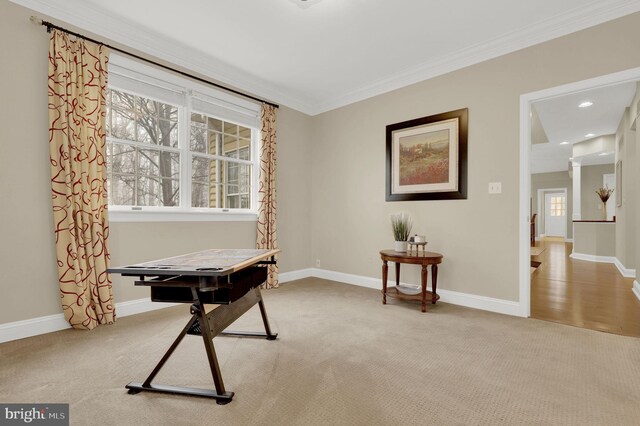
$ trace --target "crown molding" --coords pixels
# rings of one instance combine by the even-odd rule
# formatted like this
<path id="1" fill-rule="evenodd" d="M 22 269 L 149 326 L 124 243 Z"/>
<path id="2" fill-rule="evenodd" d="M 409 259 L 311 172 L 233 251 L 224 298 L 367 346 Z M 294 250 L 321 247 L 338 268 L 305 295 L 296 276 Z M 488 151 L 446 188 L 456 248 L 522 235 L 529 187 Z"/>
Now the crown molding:
<path id="1" fill-rule="evenodd" d="M 431 60 L 405 70 L 387 78 L 362 87 L 337 98 L 324 101 L 315 105 L 311 115 L 322 113 L 398 89 L 485 61 L 566 35 L 615 19 L 640 11 L 640 0 L 612 0 L 610 1 L 597 1 L 540 23 L 524 27 L 519 30 L 491 40 L 471 46 L 435 60 Z"/>
<path id="2" fill-rule="evenodd" d="M 230 86 L 287 106 L 309 115 L 316 115 L 426 80 L 481 62 L 618 18 L 636 12 L 640 11 L 640 0 L 599 0 L 542 22 L 525 27 L 487 42 L 483 42 L 407 69 L 388 77 L 355 89 L 339 97 L 323 100 L 313 99 L 271 83 L 181 43 L 175 41 L 159 33 L 135 30 L 136 24 L 104 10 L 97 11 L 94 6 L 75 0 L 53 2 L 44 0 L 9 0 L 15 3 L 128 47 L 203 75 Z"/>
<path id="3" fill-rule="evenodd" d="M 302 112 L 313 110 L 311 102 L 285 88 L 275 85 L 211 56 L 205 54 L 187 45 L 176 41 L 160 33 L 149 31 L 136 31 L 137 24 L 104 10 L 77 0 L 54 1 L 40 0 L 9 0 L 14 3 L 91 33 L 105 39 L 178 66 L 210 78 L 231 87 L 271 101 L 279 103 Z"/>

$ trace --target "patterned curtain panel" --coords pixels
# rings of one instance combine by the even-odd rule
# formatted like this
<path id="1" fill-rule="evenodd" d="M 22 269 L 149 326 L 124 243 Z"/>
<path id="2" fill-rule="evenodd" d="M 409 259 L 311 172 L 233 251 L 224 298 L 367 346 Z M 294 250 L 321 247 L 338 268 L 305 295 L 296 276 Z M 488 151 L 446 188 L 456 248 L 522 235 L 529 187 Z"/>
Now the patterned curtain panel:
<path id="1" fill-rule="evenodd" d="M 48 85 L 49 136 L 53 212 L 61 301 L 66 320 L 75 328 L 92 329 L 99 324 L 114 323 L 115 317 L 111 281 L 106 271 L 109 263 L 107 201 L 105 159 L 105 97 L 107 82 L 108 48 L 82 40 L 73 40 L 65 33 L 53 29 L 50 42 Z"/>
<path id="2" fill-rule="evenodd" d="M 260 163 L 258 200 L 259 206 L 259 215 L 257 225 L 257 249 L 277 249 L 276 225 L 276 108 L 270 105 L 262 104 L 262 119 Z M 278 265 L 268 265 L 269 271 L 267 280 L 263 287 L 268 289 L 278 287 Z"/>

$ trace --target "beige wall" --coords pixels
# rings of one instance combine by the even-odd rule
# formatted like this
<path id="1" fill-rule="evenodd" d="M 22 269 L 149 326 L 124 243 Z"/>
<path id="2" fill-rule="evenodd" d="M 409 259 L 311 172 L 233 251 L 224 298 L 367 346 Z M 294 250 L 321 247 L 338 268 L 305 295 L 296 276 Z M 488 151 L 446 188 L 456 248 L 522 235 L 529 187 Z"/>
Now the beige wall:
<path id="1" fill-rule="evenodd" d="M 636 154 L 636 133 L 631 129 L 630 111 L 627 107 L 616 134 L 616 161 L 622 160 L 622 190 L 617 188 L 618 195 L 622 195 L 622 205 L 616 207 L 616 257 L 626 269 L 634 269 L 636 257 L 636 228 L 638 224 L 636 220 L 636 206 L 639 196 L 636 184 Z"/>
<path id="2" fill-rule="evenodd" d="M 388 215 L 402 210 L 412 214 L 415 232 L 427 235 L 429 249 L 446 254 L 439 276 L 440 288 L 509 300 L 518 300 L 518 254 L 519 134 L 519 98 L 521 94 L 640 66 L 640 14 L 636 14 L 310 118 L 284 107 L 279 111 L 278 142 L 279 239 L 282 250 L 281 271 L 303 270 L 319 259 L 323 269 L 378 278 L 380 273 L 379 249 L 390 247 L 393 241 Z M 3 204 L 0 208 L 2 280 L 0 284 L 0 324 L 13 321 L 60 313 L 55 266 L 49 196 L 49 176 L 46 116 L 46 75 L 47 33 L 29 22 L 30 11 L 5 1 L 0 3 L 0 49 L 10 60 L 0 61 L 2 98 L 0 118 L 0 163 Z M 469 185 L 468 200 L 401 202 L 385 202 L 385 125 L 464 107 L 469 108 Z M 113 223 L 112 254 L 115 263 L 168 255 L 209 246 L 252 245 L 253 223 Z M 143 292 L 116 282 L 117 301 L 141 298 Z M 402 281 L 418 282 L 418 268 L 407 268 Z M 488 182 L 502 182 L 502 195 L 488 195 Z"/>
<path id="3" fill-rule="evenodd" d="M 581 208 L 582 220 L 603 220 L 603 214 L 602 203 L 595 191 L 603 186 L 603 174 L 612 174 L 616 171 L 614 164 L 608 164 L 606 165 L 582 166 L 581 169 Z"/>
<path id="4" fill-rule="evenodd" d="M 0 92 L 2 96 L 0 119 L 0 182 L 3 202 L 0 206 L 0 230 L 2 237 L 0 260 L 3 272 L 0 281 L 0 324 L 61 313 L 57 284 L 51 214 L 47 116 L 47 64 L 48 36 L 44 28 L 29 22 L 30 11 L 7 1 L 0 1 L 0 51 L 12 60 L 0 60 Z M 311 117 L 282 106 L 278 112 L 278 173 L 277 177 L 279 242 L 283 252 L 279 262 L 281 272 L 310 268 L 310 155 Z M 253 247 L 255 243 L 255 222 L 169 222 L 165 223 L 111 223 L 111 243 L 112 265 L 116 265 L 167 256 L 210 247 Z M 144 297 L 148 290 L 133 287 L 131 279 L 113 277 L 116 303 Z"/>
<path id="5" fill-rule="evenodd" d="M 611 222 L 604 223 L 600 222 L 574 222 L 575 234 L 573 250 L 574 253 L 583 254 L 593 256 L 614 257 L 616 248 L 615 239 L 615 224 Z"/>
<path id="6" fill-rule="evenodd" d="M 531 202 L 532 214 L 537 212 L 536 225 L 536 237 L 539 237 L 544 229 L 544 196 L 542 196 L 542 202 L 540 208 L 541 212 L 538 211 L 538 189 L 546 189 L 567 188 L 567 238 L 572 240 L 573 236 L 572 216 L 573 212 L 573 185 L 572 180 L 569 176 L 568 171 L 563 172 L 556 172 L 533 174 L 531 176 Z"/>
<path id="7" fill-rule="evenodd" d="M 444 261 L 439 271 L 439 288 L 514 301 L 518 300 L 519 192 L 519 103 L 522 94 L 640 66 L 640 13 L 623 18 L 435 78 L 317 116 L 314 121 L 313 157 L 316 165 L 313 170 L 312 253 L 326 269 L 377 278 L 380 274 L 379 249 L 391 247 L 393 241 L 389 224 L 389 214 L 400 211 L 408 212 L 414 219 L 414 231 L 428 236 L 429 249 L 444 253 Z M 385 125 L 465 107 L 469 108 L 469 187 L 468 200 L 399 202 L 385 202 Z M 402 281 L 420 282 L 417 268 L 407 267 Z M 488 182 L 502 182 L 502 195 L 489 195 L 487 191 Z"/>

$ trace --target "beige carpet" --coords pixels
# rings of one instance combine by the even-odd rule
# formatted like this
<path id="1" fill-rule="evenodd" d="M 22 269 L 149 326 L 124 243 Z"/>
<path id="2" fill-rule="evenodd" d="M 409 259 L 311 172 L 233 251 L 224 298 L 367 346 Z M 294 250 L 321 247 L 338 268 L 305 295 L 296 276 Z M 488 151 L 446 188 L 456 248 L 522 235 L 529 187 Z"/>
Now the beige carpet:
<path id="1" fill-rule="evenodd" d="M 421 314 L 417 304 L 393 301 L 383 307 L 379 291 L 315 279 L 304 279 L 264 293 L 273 328 L 280 333 L 277 341 L 217 337 L 215 343 L 227 389 L 237 393 L 232 403 L 222 407 L 207 399 L 146 393 L 129 396 L 123 386 L 131 380 L 142 381 L 186 321 L 188 308 L 182 306 L 120 319 L 117 324 L 88 332 L 68 330 L 0 345 L 0 402 L 70 402 L 71 425 L 540 425 L 637 425 L 640 414 L 640 340 L 530 319 L 516 318 L 440 303 Z M 208 387 L 212 386 L 200 337 L 189 336 L 158 378 L 158 383 Z M 238 329 L 260 329 L 259 311 L 253 310 L 239 320 Z"/>

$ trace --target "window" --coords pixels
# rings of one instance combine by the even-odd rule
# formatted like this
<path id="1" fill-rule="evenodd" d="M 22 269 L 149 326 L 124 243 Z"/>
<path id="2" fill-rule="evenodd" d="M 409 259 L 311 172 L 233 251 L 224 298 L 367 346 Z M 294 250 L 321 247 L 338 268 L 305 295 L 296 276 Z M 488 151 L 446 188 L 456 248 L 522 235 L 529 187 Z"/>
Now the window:
<path id="1" fill-rule="evenodd" d="M 551 197 L 550 204 L 551 216 L 565 216 L 566 212 L 566 206 L 565 197 Z"/>
<path id="2" fill-rule="evenodd" d="M 115 89 L 109 89 L 107 96 L 107 166 L 109 205 L 120 206 L 179 206 L 180 176 L 180 151 L 178 147 L 178 106 L 160 102 Z"/>
<path id="3" fill-rule="evenodd" d="M 126 58 L 112 55 L 110 64 L 109 87 L 107 93 L 107 175 L 110 213 L 124 213 L 193 213 L 215 215 L 222 213 L 248 213 L 255 216 L 257 192 L 258 113 L 259 106 L 179 77 L 134 62 Z"/>
<path id="4" fill-rule="evenodd" d="M 251 142 L 251 129 L 201 114 L 192 113 L 190 124 L 190 147 L 192 166 L 192 194 L 191 203 L 192 207 L 218 207 L 234 209 L 250 209 L 250 180 L 252 165 L 250 152 Z"/>

